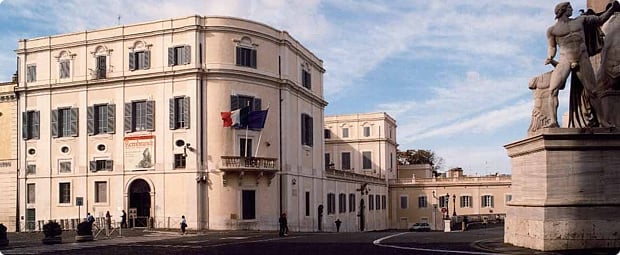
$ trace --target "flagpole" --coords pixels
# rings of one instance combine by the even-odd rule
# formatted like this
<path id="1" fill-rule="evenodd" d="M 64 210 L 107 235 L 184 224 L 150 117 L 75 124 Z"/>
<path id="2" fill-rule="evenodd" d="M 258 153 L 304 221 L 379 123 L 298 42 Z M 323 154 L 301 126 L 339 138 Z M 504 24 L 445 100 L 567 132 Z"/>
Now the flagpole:
<path id="1" fill-rule="evenodd" d="M 263 130 L 264 128 L 260 130 L 259 135 L 258 141 L 257 144 L 257 148 L 256 148 L 254 157 L 257 157 L 260 146 L 260 144 L 262 137 Z M 268 104 L 266 109 L 268 112 L 270 105 L 270 104 Z"/>

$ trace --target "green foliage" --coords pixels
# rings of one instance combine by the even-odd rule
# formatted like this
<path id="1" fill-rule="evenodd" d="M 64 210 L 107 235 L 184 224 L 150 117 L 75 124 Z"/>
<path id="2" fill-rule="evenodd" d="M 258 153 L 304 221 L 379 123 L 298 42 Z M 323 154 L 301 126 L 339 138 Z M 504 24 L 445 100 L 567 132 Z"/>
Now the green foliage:
<path id="1" fill-rule="evenodd" d="M 417 150 L 412 149 L 404 151 L 398 151 L 397 153 L 398 165 L 421 164 L 429 164 L 434 171 L 436 171 L 442 167 L 443 162 L 443 158 L 436 155 L 433 151 L 429 150 L 423 150 L 421 149 Z"/>

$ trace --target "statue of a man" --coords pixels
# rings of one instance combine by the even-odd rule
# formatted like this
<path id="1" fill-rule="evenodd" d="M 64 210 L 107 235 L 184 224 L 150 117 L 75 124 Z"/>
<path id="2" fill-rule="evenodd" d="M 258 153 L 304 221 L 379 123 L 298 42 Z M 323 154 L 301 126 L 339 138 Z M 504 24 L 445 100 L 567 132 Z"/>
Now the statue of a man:
<path id="1" fill-rule="evenodd" d="M 550 103 L 557 109 L 557 94 L 560 88 L 565 84 L 568 77 L 571 72 L 574 74 L 573 82 L 580 82 L 584 90 L 578 97 L 584 100 L 582 104 L 575 105 L 571 105 L 571 110 L 576 109 L 577 111 L 569 113 L 573 116 L 579 115 L 586 116 L 582 125 L 587 126 L 597 125 L 596 120 L 596 111 L 600 103 L 597 97 L 599 92 L 596 85 L 595 73 L 589 59 L 590 56 L 599 52 L 602 45 L 587 45 L 587 40 L 586 35 L 589 31 L 599 29 L 611 16 L 618 7 L 618 2 L 614 1 L 612 7 L 600 15 L 582 15 L 572 19 L 573 9 L 569 2 L 559 3 L 555 8 L 555 17 L 558 21 L 547 30 L 548 48 L 548 54 L 544 64 L 552 64 L 557 51 L 558 45 L 560 49 L 560 57 L 550 79 L 550 88 L 552 95 L 548 100 L 555 100 Z M 552 125 L 557 127 L 557 110 L 553 114 Z M 583 114 L 578 113 L 580 108 Z M 594 109 L 594 113 L 588 111 Z"/>

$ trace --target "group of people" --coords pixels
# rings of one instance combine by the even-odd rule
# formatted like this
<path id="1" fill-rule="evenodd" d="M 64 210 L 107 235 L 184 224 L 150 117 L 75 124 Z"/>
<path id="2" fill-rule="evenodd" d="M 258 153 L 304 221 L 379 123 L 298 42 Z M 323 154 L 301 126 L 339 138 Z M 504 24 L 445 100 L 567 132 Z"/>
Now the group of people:
<path id="1" fill-rule="evenodd" d="M 122 211 L 121 218 L 121 228 L 127 228 L 126 213 L 123 209 Z M 108 229 L 111 229 L 111 215 L 109 211 L 107 211 L 105 216 L 106 218 L 106 224 Z M 90 223 L 92 226 L 95 222 L 95 219 L 93 215 L 88 212 L 86 218 L 86 222 Z"/>

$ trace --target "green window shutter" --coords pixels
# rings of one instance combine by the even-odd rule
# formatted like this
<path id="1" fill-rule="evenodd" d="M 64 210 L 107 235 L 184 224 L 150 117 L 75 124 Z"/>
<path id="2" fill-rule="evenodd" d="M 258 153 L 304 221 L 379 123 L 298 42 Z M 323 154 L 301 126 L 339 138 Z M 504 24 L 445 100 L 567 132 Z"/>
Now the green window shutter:
<path id="1" fill-rule="evenodd" d="M 53 139 L 58 137 L 58 110 L 56 109 L 54 110 L 52 110 L 51 119 L 51 131 Z"/>
<path id="2" fill-rule="evenodd" d="M 72 136 L 77 137 L 79 133 L 78 132 L 78 127 L 79 117 L 78 112 L 79 114 L 79 108 L 71 108 L 70 111 L 71 117 L 70 121 L 71 120 L 70 132 Z"/>
<path id="3" fill-rule="evenodd" d="M 147 101 L 146 104 L 146 129 L 150 131 L 154 131 L 155 130 L 154 123 L 154 119 L 155 101 Z"/>
<path id="4" fill-rule="evenodd" d="M 187 45 L 185 46 L 184 47 L 184 59 L 183 57 L 184 63 L 182 64 L 190 64 L 191 60 L 191 46 Z"/>
<path id="5" fill-rule="evenodd" d="M 107 133 L 111 134 L 115 133 L 115 104 L 108 104 L 107 107 L 107 126 L 108 128 Z"/>
<path id="6" fill-rule="evenodd" d="M 129 53 L 128 54 L 128 59 L 129 63 L 128 61 L 129 70 L 133 70 L 132 71 L 136 69 L 135 62 L 135 52 L 131 52 Z"/>
<path id="7" fill-rule="evenodd" d="M 22 112 L 22 137 L 25 141 L 26 140 L 30 139 L 28 130 L 32 128 L 33 127 L 29 127 L 28 118 L 28 112 L 26 111 L 27 112 Z"/>
<path id="8" fill-rule="evenodd" d="M 168 66 L 172 66 L 176 63 L 175 62 L 174 56 L 175 58 L 174 51 L 174 47 L 170 47 L 169 49 L 168 47 Z"/>
<path id="9" fill-rule="evenodd" d="M 94 110 L 94 106 L 90 106 L 88 107 L 87 108 L 87 131 L 88 135 L 94 135 L 95 133 L 95 129 Z"/>
<path id="10" fill-rule="evenodd" d="M 40 137 L 40 112 L 38 111 L 34 111 L 32 112 L 33 116 L 32 121 L 33 122 L 31 125 L 32 130 L 31 136 L 32 134 L 32 139 L 37 139 L 37 141 Z"/>
<path id="11" fill-rule="evenodd" d="M 169 129 L 173 130 L 176 129 L 176 117 L 175 115 L 176 111 L 175 98 L 170 98 L 169 101 Z"/>
<path id="12" fill-rule="evenodd" d="M 190 126 L 190 98 L 188 97 L 184 97 L 183 100 L 183 112 L 184 128 L 188 129 Z"/>
<path id="13" fill-rule="evenodd" d="M 131 103 L 125 103 L 124 106 L 124 130 L 127 134 L 128 133 L 133 131 L 133 123 L 132 116 L 133 104 Z"/>
<path id="14" fill-rule="evenodd" d="M 145 51 L 143 57 L 144 55 L 143 64 L 143 69 L 149 69 L 150 67 L 150 51 Z"/>

